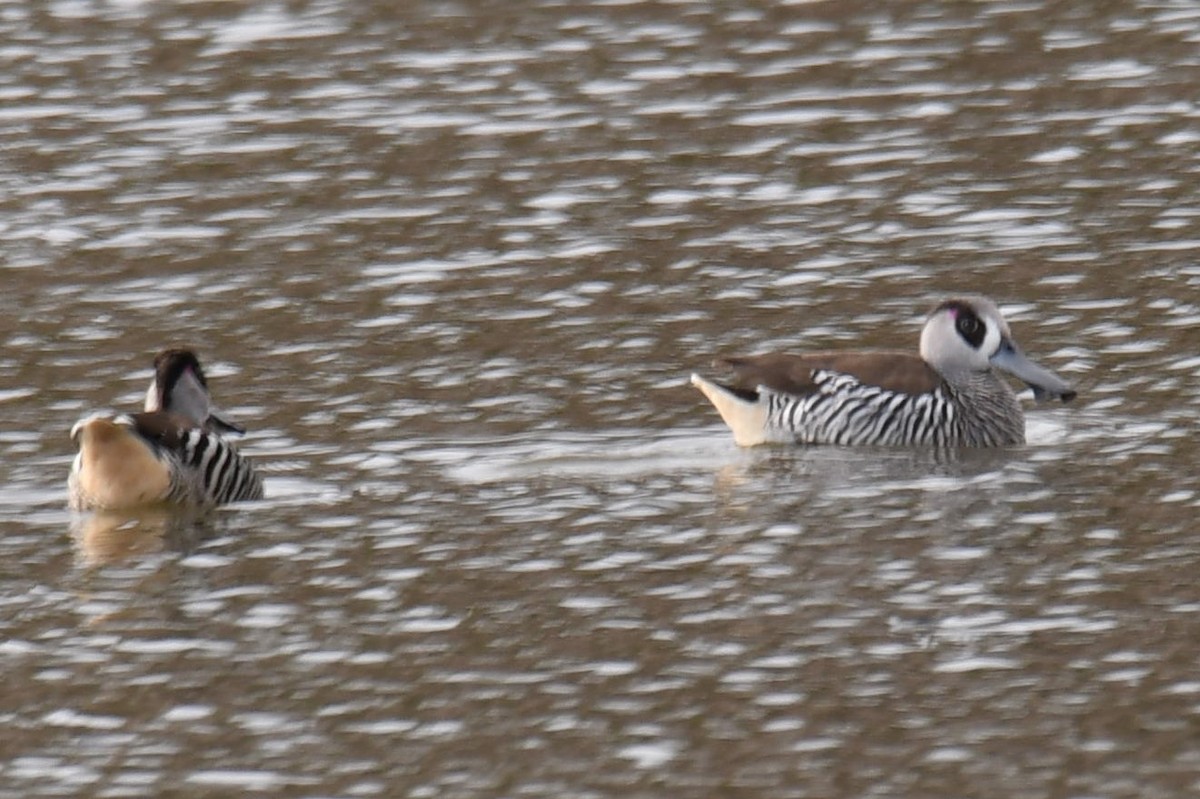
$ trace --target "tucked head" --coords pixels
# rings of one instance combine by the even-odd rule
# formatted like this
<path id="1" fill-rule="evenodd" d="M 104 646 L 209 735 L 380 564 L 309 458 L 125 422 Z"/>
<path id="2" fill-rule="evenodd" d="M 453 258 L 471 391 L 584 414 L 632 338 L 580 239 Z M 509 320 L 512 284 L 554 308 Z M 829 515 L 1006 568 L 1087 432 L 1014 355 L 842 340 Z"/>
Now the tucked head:
<path id="1" fill-rule="evenodd" d="M 192 350 L 184 348 L 169 348 L 158 353 L 154 360 L 155 378 L 168 390 L 175 385 L 180 378 L 189 373 L 206 389 L 207 381 L 198 358 Z"/>
<path id="2" fill-rule="evenodd" d="M 198 425 L 208 417 L 208 397 L 207 380 L 197 357 L 191 350 L 179 348 L 162 350 L 154 359 L 154 376 L 147 392 L 145 411 L 171 410 L 194 419 Z"/>
<path id="3" fill-rule="evenodd" d="M 172 348 L 161 351 L 155 358 L 154 365 L 155 375 L 148 389 L 144 408 L 146 412 L 166 411 L 183 417 L 198 427 L 241 434 L 245 432 L 244 428 L 223 417 L 213 405 L 209 394 L 207 380 L 198 358 L 192 350 L 184 348 Z"/>
<path id="4" fill-rule="evenodd" d="M 1013 375 L 1032 388 L 1036 399 L 1056 398 L 1066 402 L 1076 397 L 1076 392 L 1062 379 L 1027 358 L 1016 344 L 1008 325 L 995 303 L 982 295 L 945 300 L 931 312 L 922 331 L 920 345 L 920 356 L 944 377 L 951 380 L 976 372 L 985 372 L 994 367 Z"/>

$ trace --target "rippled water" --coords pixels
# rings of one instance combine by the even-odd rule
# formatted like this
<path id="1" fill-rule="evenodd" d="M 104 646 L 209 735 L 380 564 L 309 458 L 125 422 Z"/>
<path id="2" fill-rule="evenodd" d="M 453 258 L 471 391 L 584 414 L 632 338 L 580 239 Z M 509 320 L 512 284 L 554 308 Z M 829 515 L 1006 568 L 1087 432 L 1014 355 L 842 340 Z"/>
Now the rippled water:
<path id="1" fill-rule="evenodd" d="M 1196 98 L 1200 13 L 1191 2 L 865 3 L 229 3 L 73 1 L 0 5 L 0 277 L 0 408 L 0 666 L 0 795 L 25 797 L 250 794 L 349 796 L 1180 797 L 1200 792 L 1200 612 L 1196 419 L 1200 406 L 1200 114 Z M 940 293 L 981 290 L 1001 300 L 1025 349 L 1080 385 L 1081 399 L 1067 408 L 1030 408 L 1028 448 L 966 453 L 738 449 L 685 376 L 717 354 L 779 347 L 914 346 L 922 314 Z M 268 471 L 268 500 L 201 520 L 160 516 L 74 520 L 64 509 L 70 425 L 87 410 L 138 404 L 156 348 L 182 340 L 200 349 L 221 404 L 252 429 L 243 447 Z"/>

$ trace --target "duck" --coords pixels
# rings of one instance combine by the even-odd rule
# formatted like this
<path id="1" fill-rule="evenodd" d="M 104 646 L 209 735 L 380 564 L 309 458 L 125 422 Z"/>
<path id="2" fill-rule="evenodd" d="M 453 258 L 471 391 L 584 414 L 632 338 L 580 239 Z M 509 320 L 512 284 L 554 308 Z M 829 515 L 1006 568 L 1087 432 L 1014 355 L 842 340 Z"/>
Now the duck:
<path id="1" fill-rule="evenodd" d="M 944 299 L 929 313 L 922 328 L 918 352 L 884 350 L 778 353 L 718 359 L 714 364 L 730 373 L 726 380 L 710 379 L 692 373 L 691 382 L 711 402 L 741 447 L 780 443 L 811 445 L 878 446 L 1006 447 L 1025 444 L 1025 418 L 1019 399 L 1001 373 L 1009 374 L 1032 388 L 1035 400 L 1069 402 L 1078 394 L 1064 379 L 1024 355 L 995 301 L 979 294 Z"/>
<path id="2" fill-rule="evenodd" d="M 254 465 L 217 431 L 244 432 L 244 428 L 223 417 L 211 403 L 204 374 L 194 353 L 187 349 L 165 350 L 155 359 L 155 376 L 147 393 L 146 410 L 132 414 L 93 413 L 73 425 L 70 435 L 78 450 L 68 478 L 68 505 L 74 510 L 120 511 L 161 504 L 206 508 L 263 497 L 263 480 Z"/>

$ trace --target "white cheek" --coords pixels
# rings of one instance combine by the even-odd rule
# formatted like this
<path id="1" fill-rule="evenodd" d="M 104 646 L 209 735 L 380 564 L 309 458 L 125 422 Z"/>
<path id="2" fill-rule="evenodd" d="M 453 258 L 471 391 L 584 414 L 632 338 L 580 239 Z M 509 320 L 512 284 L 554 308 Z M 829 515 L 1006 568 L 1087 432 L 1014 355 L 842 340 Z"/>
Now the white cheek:
<path id="1" fill-rule="evenodd" d="M 999 349 L 1002 338 L 999 327 L 990 321 L 985 322 L 986 330 L 986 334 L 979 350 L 984 355 L 989 358 L 995 354 Z"/>

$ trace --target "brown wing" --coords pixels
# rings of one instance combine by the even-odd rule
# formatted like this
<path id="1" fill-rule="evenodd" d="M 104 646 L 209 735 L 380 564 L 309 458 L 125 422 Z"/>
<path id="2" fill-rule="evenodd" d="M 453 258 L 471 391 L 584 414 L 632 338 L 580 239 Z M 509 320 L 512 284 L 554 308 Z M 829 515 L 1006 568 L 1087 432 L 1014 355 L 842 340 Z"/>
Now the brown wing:
<path id="1" fill-rule="evenodd" d="M 764 385 L 776 392 L 803 396 L 814 391 L 813 374 L 819 370 L 835 372 L 852 376 L 862 383 L 893 391 L 911 394 L 929 393 L 942 383 L 940 376 L 917 355 L 900 351 L 852 351 L 799 354 L 776 353 L 757 356 L 723 358 L 716 361 L 718 365 L 730 368 L 734 375 L 731 386 L 742 391 L 753 391 Z"/>

